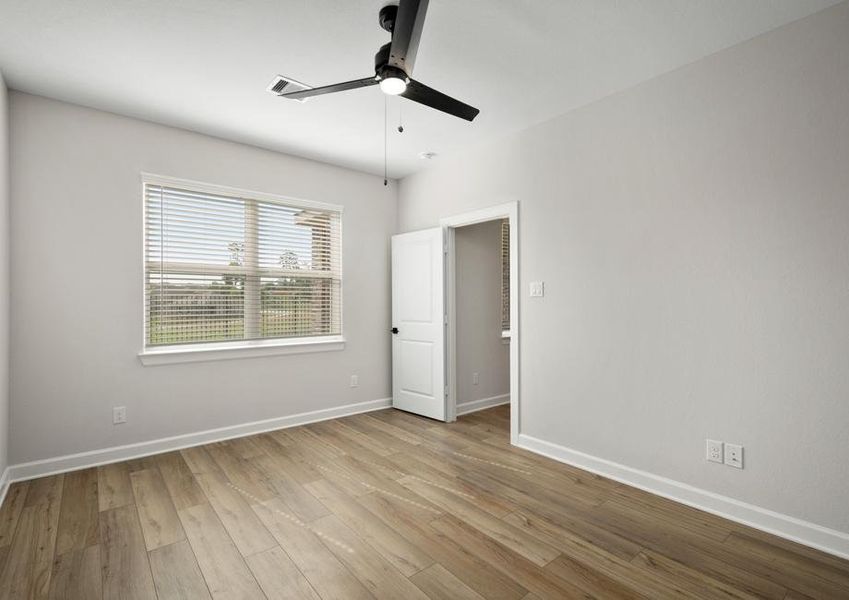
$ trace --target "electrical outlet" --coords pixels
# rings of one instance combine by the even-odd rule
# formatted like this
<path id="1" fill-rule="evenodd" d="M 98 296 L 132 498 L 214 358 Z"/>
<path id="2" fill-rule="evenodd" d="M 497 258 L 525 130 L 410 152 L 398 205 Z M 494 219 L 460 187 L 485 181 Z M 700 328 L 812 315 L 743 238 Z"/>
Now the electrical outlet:
<path id="1" fill-rule="evenodd" d="M 529 283 L 529 293 L 531 297 L 544 297 L 544 282 L 540 281 L 535 281 Z"/>
<path id="2" fill-rule="evenodd" d="M 725 445 L 724 464 L 739 469 L 743 469 L 743 447 L 742 445 L 727 443 Z"/>
<path id="3" fill-rule="evenodd" d="M 479 372 L 473 372 L 472 377 L 472 381 L 473 385 L 478 385 L 480 380 L 479 376 Z"/>
<path id="4" fill-rule="evenodd" d="M 122 406 L 118 407 L 113 407 L 113 424 L 121 424 L 126 423 L 127 419 L 126 411 L 126 407 Z"/>
<path id="5" fill-rule="evenodd" d="M 706 457 L 709 462 L 723 463 L 724 447 L 724 442 L 708 439 L 706 441 Z"/>
<path id="6" fill-rule="evenodd" d="M 353 387 L 358 387 L 359 384 L 358 379 L 358 375 L 351 375 L 350 382 L 350 387 L 355 388 Z"/>

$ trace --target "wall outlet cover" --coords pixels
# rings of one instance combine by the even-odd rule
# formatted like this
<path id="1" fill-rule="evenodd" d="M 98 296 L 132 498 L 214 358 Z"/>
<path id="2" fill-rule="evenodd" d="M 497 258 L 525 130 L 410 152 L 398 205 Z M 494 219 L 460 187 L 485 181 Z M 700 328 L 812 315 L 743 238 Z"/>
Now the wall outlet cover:
<path id="1" fill-rule="evenodd" d="M 544 297 L 544 282 L 540 281 L 534 281 L 529 284 L 530 292 L 530 297 Z"/>
<path id="2" fill-rule="evenodd" d="M 709 462 L 723 463 L 724 453 L 723 442 L 715 440 L 707 439 L 706 442 L 706 457 Z"/>
<path id="3" fill-rule="evenodd" d="M 743 446 L 741 445 L 728 443 L 725 444 L 724 463 L 729 466 L 740 469 L 743 469 Z"/>

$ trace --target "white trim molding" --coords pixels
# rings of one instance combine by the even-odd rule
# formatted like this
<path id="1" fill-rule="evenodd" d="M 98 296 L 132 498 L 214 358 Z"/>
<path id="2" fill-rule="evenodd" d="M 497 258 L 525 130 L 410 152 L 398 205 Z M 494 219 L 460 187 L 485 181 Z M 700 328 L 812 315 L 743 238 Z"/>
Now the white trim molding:
<path id="1" fill-rule="evenodd" d="M 849 533 L 838 531 L 673 480 L 526 435 L 520 434 L 516 445 L 530 451 L 677 502 L 825 552 L 849 560 Z"/>
<path id="2" fill-rule="evenodd" d="M 4 476 L 10 483 L 117 462 L 255 434 L 383 409 L 391 407 L 391 398 L 386 398 L 258 421 L 120 446 L 101 449 L 18 464 L 9 466 Z"/>
<path id="3" fill-rule="evenodd" d="M 464 213 L 444 217 L 439 220 L 442 227 L 455 227 L 466 226 L 504 218 L 509 218 L 516 208 L 517 202 L 508 202 L 501 204 L 483 208 Z"/>
<path id="4" fill-rule="evenodd" d="M 457 416 L 468 414 L 482 410 L 510 403 L 510 394 L 504 394 L 502 395 L 458 403 L 456 411 Z"/>
<path id="5" fill-rule="evenodd" d="M 7 466 L 0 475 L 0 508 L 2 508 L 3 504 L 11 482 L 9 481 L 10 475 L 10 470 Z"/>
<path id="6" fill-rule="evenodd" d="M 517 200 L 502 204 L 446 217 L 440 219 L 440 225 L 446 233 L 445 238 L 447 243 L 446 272 L 446 296 L 447 332 L 446 345 L 447 355 L 446 364 L 447 368 L 446 381 L 448 386 L 447 407 L 448 422 L 454 421 L 460 412 L 456 395 L 457 390 L 456 359 L 456 291 L 455 228 L 505 218 L 509 220 L 510 238 L 509 256 L 510 260 L 510 338 L 504 338 L 509 345 L 510 357 L 510 439 L 512 444 L 517 444 L 520 428 L 520 318 L 519 230 L 519 202 Z"/>
<path id="7" fill-rule="evenodd" d="M 240 188 L 150 173 L 141 172 L 141 182 L 145 184 L 184 189 L 187 188 L 193 191 L 262 201 L 279 203 L 298 208 L 328 210 L 343 213 L 345 207 L 341 205 L 298 198 L 272 193 L 249 190 Z"/>
<path id="8" fill-rule="evenodd" d="M 144 366 L 155 366 L 169 364 L 249 358 L 280 355 L 309 353 L 345 350 L 345 339 L 341 336 L 324 337 L 260 340 L 241 340 L 237 342 L 211 343 L 164 346 L 160 349 L 154 347 L 139 351 L 138 356 Z"/>

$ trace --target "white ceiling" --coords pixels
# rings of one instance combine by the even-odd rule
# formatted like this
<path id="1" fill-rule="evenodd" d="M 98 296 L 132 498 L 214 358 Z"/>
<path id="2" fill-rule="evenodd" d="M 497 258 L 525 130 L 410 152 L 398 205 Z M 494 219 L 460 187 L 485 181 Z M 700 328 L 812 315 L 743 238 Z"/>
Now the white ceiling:
<path id="1" fill-rule="evenodd" d="M 0 0 L 0 70 L 13 88 L 376 173 L 382 173 L 384 97 L 377 87 L 320 97 L 303 104 L 271 96 L 264 90 L 274 75 L 283 74 L 316 86 L 372 75 L 374 54 L 389 37 L 376 23 L 381 0 Z M 400 99 L 390 98 L 389 175 L 399 178 L 427 166 L 419 152 L 456 153 L 474 142 L 539 122 L 686 64 L 834 4 L 837 0 L 430 0 L 414 78 L 482 109 L 473 124 Z M 395 132 L 402 102 L 405 133 Z"/>

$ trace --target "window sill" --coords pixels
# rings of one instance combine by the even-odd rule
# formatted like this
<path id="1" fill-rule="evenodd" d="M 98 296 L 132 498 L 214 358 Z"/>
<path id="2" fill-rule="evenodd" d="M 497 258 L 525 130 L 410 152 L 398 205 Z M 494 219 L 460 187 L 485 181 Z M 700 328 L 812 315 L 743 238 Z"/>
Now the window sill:
<path id="1" fill-rule="evenodd" d="M 146 366 L 237 359 L 343 350 L 346 342 L 342 336 L 325 337 L 300 338 L 295 340 L 265 340 L 244 342 L 170 346 L 159 349 L 142 350 L 138 355 L 142 365 Z"/>

